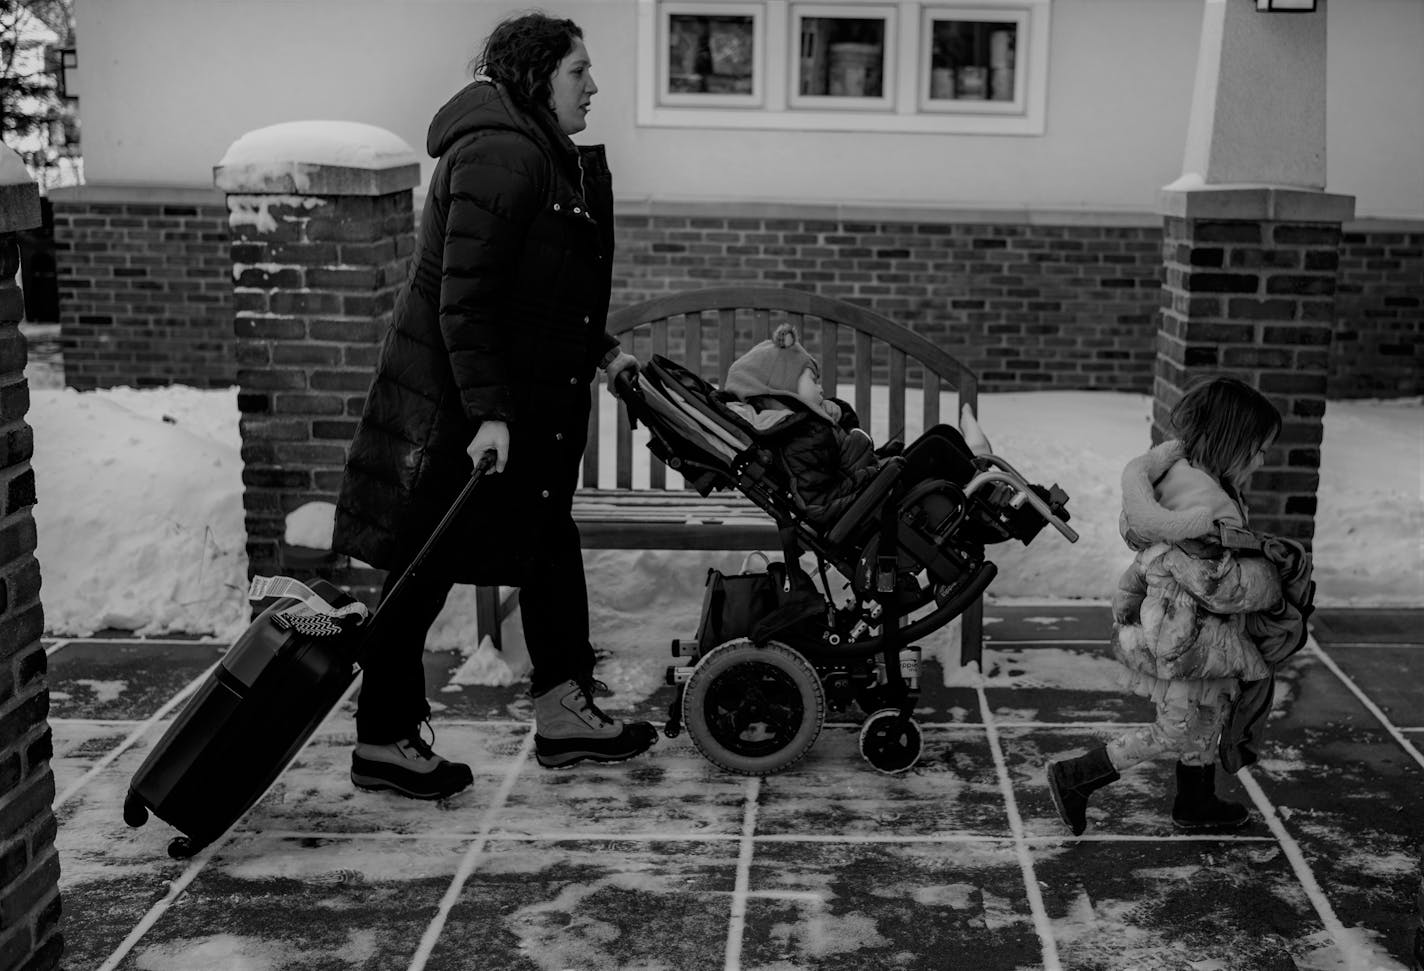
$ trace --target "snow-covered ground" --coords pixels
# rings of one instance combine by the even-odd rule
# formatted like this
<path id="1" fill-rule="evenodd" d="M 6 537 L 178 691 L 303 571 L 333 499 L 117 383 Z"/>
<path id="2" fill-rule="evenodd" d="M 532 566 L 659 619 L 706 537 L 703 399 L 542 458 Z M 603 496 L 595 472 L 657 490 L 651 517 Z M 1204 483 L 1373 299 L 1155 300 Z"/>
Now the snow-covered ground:
<path id="1" fill-rule="evenodd" d="M 27 418 L 36 433 L 37 520 L 46 627 L 54 634 L 77 634 L 112 626 L 150 633 L 181 631 L 232 639 L 248 621 L 236 390 L 177 388 L 84 392 L 37 386 Z M 989 593 L 994 599 L 1106 600 L 1128 557 L 1117 535 L 1118 476 L 1125 462 L 1148 446 L 1150 400 L 1144 395 L 1101 392 L 1041 392 L 985 395 L 979 417 L 996 450 L 1033 481 L 1059 484 L 1071 495 L 1072 524 L 1082 537 L 1075 545 L 1047 529 L 1027 548 L 995 547 L 1000 573 Z M 1333 402 L 1327 407 L 1315 549 L 1320 604 L 1424 605 L 1424 405 L 1419 399 Z M 677 551 L 586 551 L 595 643 L 614 655 L 603 676 L 615 690 L 652 690 L 661 674 L 669 639 L 694 633 L 707 566 L 736 571 L 741 555 Z M 471 590 L 458 591 L 433 633 L 431 647 L 459 647 L 471 657 L 463 678 L 498 681 L 522 674 L 518 623 L 508 625 L 506 657 L 515 667 L 477 648 Z M 870 420 L 877 441 L 884 439 L 884 408 Z M 941 414 L 955 414 L 954 401 L 946 398 Z M 318 527 L 298 521 L 292 527 L 304 532 Z"/>

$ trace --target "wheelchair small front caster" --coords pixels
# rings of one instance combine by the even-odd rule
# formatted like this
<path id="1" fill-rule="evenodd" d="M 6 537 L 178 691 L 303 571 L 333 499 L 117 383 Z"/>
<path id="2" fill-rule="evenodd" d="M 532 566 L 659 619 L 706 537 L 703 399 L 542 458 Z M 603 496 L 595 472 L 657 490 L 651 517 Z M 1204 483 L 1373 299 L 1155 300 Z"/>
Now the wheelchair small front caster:
<path id="1" fill-rule="evenodd" d="M 142 827 L 149 819 L 149 812 L 147 807 L 135 793 L 131 792 L 126 796 L 123 806 L 123 818 L 126 824 L 134 828 Z"/>
<path id="2" fill-rule="evenodd" d="M 898 709 L 888 708 L 874 712 L 867 718 L 860 733 L 859 744 L 861 755 L 877 770 L 891 774 L 903 772 L 911 768 L 919 759 L 923 746 L 922 732 L 913 718 L 903 716 Z"/>
<path id="3" fill-rule="evenodd" d="M 190 858 L 197 853 L 200 848 L 189 837 L 179 836 L 172 839 L 168 845 L 167 851 L 170 857 L 176 860 L 181 860 Z"/>

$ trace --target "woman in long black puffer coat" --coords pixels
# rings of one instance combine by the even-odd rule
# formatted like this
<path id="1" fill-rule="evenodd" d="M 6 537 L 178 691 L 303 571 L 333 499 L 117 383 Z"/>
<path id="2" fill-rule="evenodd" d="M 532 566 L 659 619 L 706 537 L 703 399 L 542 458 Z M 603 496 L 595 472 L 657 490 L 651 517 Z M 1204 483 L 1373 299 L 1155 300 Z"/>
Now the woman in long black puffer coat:
<path id="1" fill-rule="evenodd" d="M 426 146 L 437 162 L 423 211 L 410 279 L 399 298 L 347 461 L 337 506 L 334 548 L 389 571 L 384 598 L 470 476 L 475 458 L 493 449 L 497 461 L 430 561 L 381 615 L 375 651 L 364 668 L 351 779 L 362 789 L 387 789 L 416 798 L 443 798 L 472 783 L 469 767 L 437 757 L 419 732 L 429 716 L 422 662 L 425 639 L 454 582 L 520 586 L 524 632 L 533 668 L 537 759 L 545 766 L 631 758 L 656 741 L 648 723 L 624 724 L 602 713 L 592 701 L 594 663 L 580 541 L 570 510 L 586 438 L 594 367 L 603 366 L 609 377 L 635 362 L 606 331 L 613 243 L 612 179 L 601 146 L 577 148 L 568 136 L 582 130 L 595 86 L 581 32 L 573 22 L 531 13 L 501 22 L 486 41 L 478 77 L 436 112 Z"/>

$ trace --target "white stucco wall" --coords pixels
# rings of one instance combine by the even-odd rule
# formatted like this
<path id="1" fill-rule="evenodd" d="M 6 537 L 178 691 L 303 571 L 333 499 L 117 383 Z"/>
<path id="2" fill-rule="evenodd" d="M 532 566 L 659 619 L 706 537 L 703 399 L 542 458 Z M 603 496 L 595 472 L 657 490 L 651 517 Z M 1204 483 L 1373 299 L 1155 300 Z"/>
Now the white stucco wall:
<path id="1" fill-rule="evenodd" d="M 582 142 L 606 141 L 621 201 L 738 200 L 1150 213 L 1156 209 L 1158 189 L 1180 175 L 1201 18 L 1201 4 L 1187 0 L 1053 0 L 1047 131 L 1042 137 L 705 130 L 636 127 L 636 0 L 569 0 L 545 8 L 574 16 L 585 29 L 601 90 Z M 210 187 L 212 166 L 240 134 L 279 122 L 314 118 L 365 122 L 388 129 L 420 149 L 432 111 L 468 79 L 467 65 L 492 23 L 527 4 L 484 0 L 76 0 L 81 55 L 70 85 L 79 94 L 88 181 Z M 1417 108 L 1424 96 L 1424 4 L 1417 0 L 1338 0 L 1330 17 L 1328 188 L 1358 196 L 1357 214 L 1424 217 L 1424 131 Z"/>
<path id="2" fill-rule="evenodd" d="M 1424 218 L 1424 3 L 1419 0 L 1370 0 L 1367 13 L 1358 0 L 1335 0 L 1329 9 L 1327 75 L 1327 171 L 1330 190 L 1357 196 L 1356 216 Z"/>

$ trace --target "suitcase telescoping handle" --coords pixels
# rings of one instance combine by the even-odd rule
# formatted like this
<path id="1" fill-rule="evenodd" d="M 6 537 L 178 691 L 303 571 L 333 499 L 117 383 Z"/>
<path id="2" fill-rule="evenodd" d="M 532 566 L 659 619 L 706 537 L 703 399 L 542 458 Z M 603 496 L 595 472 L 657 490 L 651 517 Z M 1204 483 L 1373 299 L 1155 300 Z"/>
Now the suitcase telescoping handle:
<path id="1" fill-rule="evenodd" d="M 492 448 L 485 451 L 475 466 L 471 475 L 456 498 L 415 557 L 406 568 L 390 592 L 378 605 L 366 628 L 374 627 L 375 622 L 385 604 L 395 599 L 408 582 L 422 567 L 437 543 L 463 508 L 486 472 L 494 467 L 498 455 Z"/>

